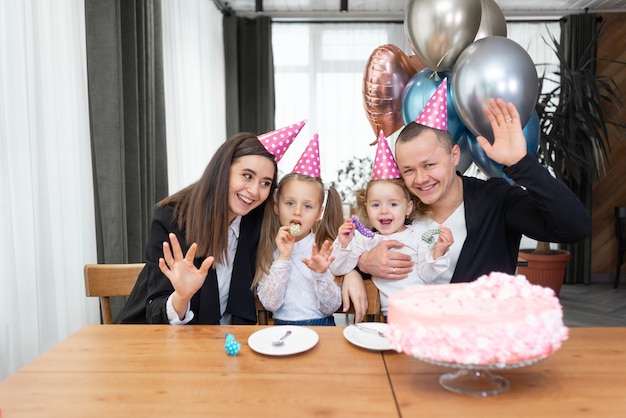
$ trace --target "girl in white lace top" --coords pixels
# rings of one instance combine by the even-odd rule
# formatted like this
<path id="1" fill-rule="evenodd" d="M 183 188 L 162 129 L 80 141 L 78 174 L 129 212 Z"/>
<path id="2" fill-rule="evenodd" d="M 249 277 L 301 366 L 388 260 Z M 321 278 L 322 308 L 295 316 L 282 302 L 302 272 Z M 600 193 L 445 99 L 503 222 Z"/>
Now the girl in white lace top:
<path id="1" fill-rule="evenodd" d="M 274 324 L 279 325 L 335 325 L 333 314 L 342 303 L 341 290 L 327 266 L 333 261 L 331 244 L 335 237 L 338 226 L 342 223 L 341 197 L 333 187 L 327 191 L 326 205 L 324 207 L 324 186 L 320 178 L 291 172 L 284 177 L 279 184 L 273 205 L 267 205 L 257 260 L 257 271 L 255 282 L 259 299 L 266 309 L 273 312 Z"/>

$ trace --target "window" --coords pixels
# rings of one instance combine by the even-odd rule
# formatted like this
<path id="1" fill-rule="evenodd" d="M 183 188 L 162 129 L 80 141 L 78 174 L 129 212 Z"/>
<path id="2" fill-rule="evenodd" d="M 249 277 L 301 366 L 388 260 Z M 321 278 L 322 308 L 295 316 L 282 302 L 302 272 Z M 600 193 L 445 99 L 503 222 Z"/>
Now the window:
<path id="1" fill-rule="evenodd" d="M 273 49 L 275 69 L 276 109 L 276 128 L 308 118 L 308 123 L 279 166 L 282 173 L 290 171 L 304 148 L 315 132 L 319 132 L 322 176 L 326 184 L 336 179 L 341 163 L 353 157 L 373 157 L 376 148 L 369 146 L 376 138 L 364 111 L 362 85 L 365 66 L 370 55 L 378 47 L 385 44 L 394 44 L 411 56 L 412 54 L 401 23 L 296 23 L 274 22 L 273 27 Z M 528 50 L 535 63 L 557 62 L 540 36 L 549 30 L 554 36 L 559 37 L 559 22 L 513 23 L 508 26 L 510 40 L 514 40 Z"/>

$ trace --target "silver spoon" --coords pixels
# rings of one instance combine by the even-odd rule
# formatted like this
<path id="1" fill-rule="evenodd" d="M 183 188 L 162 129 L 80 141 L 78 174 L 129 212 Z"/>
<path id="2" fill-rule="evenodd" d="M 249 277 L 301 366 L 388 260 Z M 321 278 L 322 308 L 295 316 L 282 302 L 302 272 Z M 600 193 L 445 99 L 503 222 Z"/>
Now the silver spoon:
<path id="1" fill-rule="evenodd" d="M 382 337 L 386 338 L 386 336 L 382 331 L 364 326 L 357 323 L 353 324 L 359 329 L 364 331 L 371 332 L 378 334 L 381 338 Z"/>
<path id="2" fill-rule="evenodd" d="M 271 343 L 275 346 L 280 346 L 284 344 L 284 339 L 288 337 L 292 332 L 291 330 L 288 330 L 284 335 L 277 340 L 276 340 Z"/>

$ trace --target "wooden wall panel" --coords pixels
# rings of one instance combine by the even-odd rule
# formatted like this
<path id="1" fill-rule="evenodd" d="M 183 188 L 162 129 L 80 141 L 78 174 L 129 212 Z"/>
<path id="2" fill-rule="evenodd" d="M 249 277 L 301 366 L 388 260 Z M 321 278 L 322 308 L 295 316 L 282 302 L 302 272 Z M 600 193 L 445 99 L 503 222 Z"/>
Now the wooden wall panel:
<path id="1" fill-rule="evenodd" d="M 614 235 L 614 206 L 626 206 L 626 138 L 613 138 L 611 142 L 611 152 L 609 156 L 610 165 L 606 176 L 593 186 L 592 219 L 593 224 L 591 269 L 593 273 L 614 273 L 616 260 L 616 241 Z M 602 15 L 604 26 L 598 42 L 598 57 L 611 59 L 626 62 L 626 13 L 607 13 Z M 621 90 L 624 102 L 626 103 L 626 65 L 598 61 L 596 73 L 600 75 L 611 75 Z M 621 270 L 626 274 L 626 266 Z M 626 112 L 623 107 L 622 112 Z"/>

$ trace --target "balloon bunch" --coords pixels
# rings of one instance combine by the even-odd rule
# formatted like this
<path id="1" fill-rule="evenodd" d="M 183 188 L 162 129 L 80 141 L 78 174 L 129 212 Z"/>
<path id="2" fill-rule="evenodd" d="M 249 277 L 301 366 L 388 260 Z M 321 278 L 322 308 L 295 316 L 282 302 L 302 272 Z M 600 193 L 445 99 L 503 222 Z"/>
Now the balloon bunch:
<path id="1" fill-rule="evenodd" d="M 382 131 L 385 136 L 389 136 L 404 125 L 402 118 L 402 104 L 401 97 L 407 83 L 416 72 L 425 67 L 415 56 L 408 57 L 401 49 L 394 45 L 388 44 L 376 48 L 370 56 L 366 65 L 363 81 L 363 97 L 366 114 L 376 137 Z"/>
<path id="2" fill-rule="evenodd" d="M 406 34 L 414 56 L 408 56 L 394 45 L 383 45 L 373 52 L 366 66 L 363 83 L 363 96 L 366 113 L 376 137 L 380 131 L 389 136 L 417 117 L 442 81 L 447 78 L 448 88 L 448 129 L 453 139 L 461 147 L 461 161 L 456 168 L 463 173 L 473 161 L 488 177 L 505 177 L 501 165 L 489 159 L 475 139 L 479 134 L 494 142 L 490 123 L 484 112 L 490 98 L 500 98 L 515 105 L 520 115 L 528 145 L 528 153 L 536 154 L 540 134 L 538 117 L 534 109 L 537 101 L 539 84 L 535 65 L 526 51 L 517 43 L 507 38 L 506 22 L 503 13 L 494 0 L 408 0 L 404 24 Z"/>

